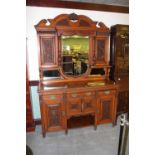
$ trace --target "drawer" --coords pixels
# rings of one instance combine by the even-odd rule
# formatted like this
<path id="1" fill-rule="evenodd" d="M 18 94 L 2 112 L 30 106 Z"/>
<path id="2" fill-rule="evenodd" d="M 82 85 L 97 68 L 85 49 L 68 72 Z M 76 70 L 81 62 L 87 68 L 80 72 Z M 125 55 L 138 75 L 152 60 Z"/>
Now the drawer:
<path id="1" fill-rule="evenodd" d="M 92 91 L 88 92 L 90 91 L 86 92 L 83 93 L 84 97 L 94 97 L 95 96 L 95 92 L 90 92 Z"/>
<path id="2" fill-rule="evenodd" d="M 82 110 L 81 103 L 81 99 L 76 99 L 72 100 L 69 100 L 67 103 L 67 113 L 69 116 L 81 114 L 81 108 Z"/>
<path id="3" fill-rule="evenodd" d="M 41 98 L 41 99 L 46 100 L 54 101 L 58 101 L 62 100 L 63 96 L 62 94 L 52 94 L 54 95 L 50 94 L 52 95 L 43 95 Z"/>
<path id="4" fill-rule="evenodd" d="M 70 99 L 73 98 L 71 99 L 76 98 L 82 98 L 83 97 L 83 93 L 68 93 L 67 96 L 68 99 Z"/>
<path id="5" fill-rule="evenodd" d="M 114 90 L 102 90 L 104 91 L 99 91 L 98 90 L 97 95 L 101 96 L 112 95 L 113 95 L 117 92 Z"/>

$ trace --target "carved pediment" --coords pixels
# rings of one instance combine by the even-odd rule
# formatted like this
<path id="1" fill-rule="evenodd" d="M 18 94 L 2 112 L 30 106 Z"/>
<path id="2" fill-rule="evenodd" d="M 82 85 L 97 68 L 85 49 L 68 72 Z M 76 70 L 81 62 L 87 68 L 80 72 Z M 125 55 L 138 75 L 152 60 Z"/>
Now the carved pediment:
<path id="1" fill-rule="evenodd" d="M 44 19 L 42 20 L 35 26 L 36 30 L 48 30 L 46 31 L 53 29 L 61 30 L 61 29 L 65 30 L 66 29 L 76 29 L 83 30 L 87 29 L 88 30 L 101 31 L 105 32 L 109 31 L 109 28 L 105 26 L 105 24 L 101 22 L 96 22 L 91 19 L 88 17 L 84 15 L 78 15 L 74 13 L 70 14 L 62 14 L 57 16 L 53 19 Z"/>

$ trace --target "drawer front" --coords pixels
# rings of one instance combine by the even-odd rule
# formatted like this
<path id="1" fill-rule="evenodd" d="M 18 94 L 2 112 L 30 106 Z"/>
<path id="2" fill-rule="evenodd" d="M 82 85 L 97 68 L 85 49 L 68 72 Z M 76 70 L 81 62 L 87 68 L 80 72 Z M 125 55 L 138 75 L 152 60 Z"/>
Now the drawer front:
<path id="1" fill-rule="evenodd" d="M 97 95 L 102 96 L 113 95 L 117 92 L 114 90 L 102 90 L 104 91 L 99 91 L 98 90 Z"/>
<path id="2" fill-rule="evenodd" d="M 94 98 L 84 98 L 82 102 L 82 112 L 86 113 L 90 113 L 95 112 L 95 105 Z"/>
<path id="3" fill-rule="evenodd" d="M 78 98 L 78 99 L 83 97 L 83 93 L 68 93 L 67 96 L 68 99 L 74 99 Z"/>
<path id="4" fill-rule="evenodd" d="M 51 101 L 61 101 L 63 99 L 63 95 L 61 94 L 52 94 L 50 95 L 43 95 L 41 98 L 41 99 Z"/>
<path id="5" fill-rule="evenodd" d="M 67 114 L 70 116 L 74 115 L 78 115 L 81 114 L 82 107 L 81 104 L 81 99 L 77 99 L 71 100 L 70 98 L 67 102 Z"/>
<path id="6" fill-rule="evenodd" d="M 88 92 L 83 93 L 84 97 L 89 97 L 93 98 L 95 96 L 95 92 L 88 91 Z"/>

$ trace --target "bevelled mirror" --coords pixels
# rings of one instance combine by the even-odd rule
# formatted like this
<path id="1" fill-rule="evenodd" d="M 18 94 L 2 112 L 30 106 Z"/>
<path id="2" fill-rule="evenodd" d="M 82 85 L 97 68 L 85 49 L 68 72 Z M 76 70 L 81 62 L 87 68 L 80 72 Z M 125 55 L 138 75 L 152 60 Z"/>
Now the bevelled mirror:
<path id="1" fill-rule="evenodd" d="M 73 36 L 61 36 L 61 42 L 62 60 L 62 67 L 65 74 L 66 75 L 78 76 L 83 74 L 87 71 L 89 62 L 88 56 L 89 52 L 89 36 L 71 35 Z"/>

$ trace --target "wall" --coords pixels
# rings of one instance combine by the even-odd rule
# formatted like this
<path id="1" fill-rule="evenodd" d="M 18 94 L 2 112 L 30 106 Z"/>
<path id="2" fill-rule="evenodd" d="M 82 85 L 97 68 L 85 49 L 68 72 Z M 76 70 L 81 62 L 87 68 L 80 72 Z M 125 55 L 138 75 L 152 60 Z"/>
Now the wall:
<path id="1" fill-rule="evenodd" d="M 109 27 L 116 24 L 129 24 L 129 14 L 115 13 L 104 12 L 98 11 L 81 10 L 73 9 L 53 8 L 33 7 L 26 7 L 26 33 L 27 41 L 28 57 L 29 77 L 30 80 L 39 80 L 38 60 L 38 56 L 37 39 L 36 32 L 34 26 L 35 25 L 41 20 L 44 19 L 53 18 L 58 15 L 60 14 L 69 13 L 73 13 L 85 15 L 91 18 L 92 20 L 97 21 L 101 21 L 108 27 Z M 39 105 L 38 101 L 39 103 L 38 97 L 36 92 L 36 88 L 31 88 L 32 96 L 32 102 L 34 118 L 40 118 Z"/>

